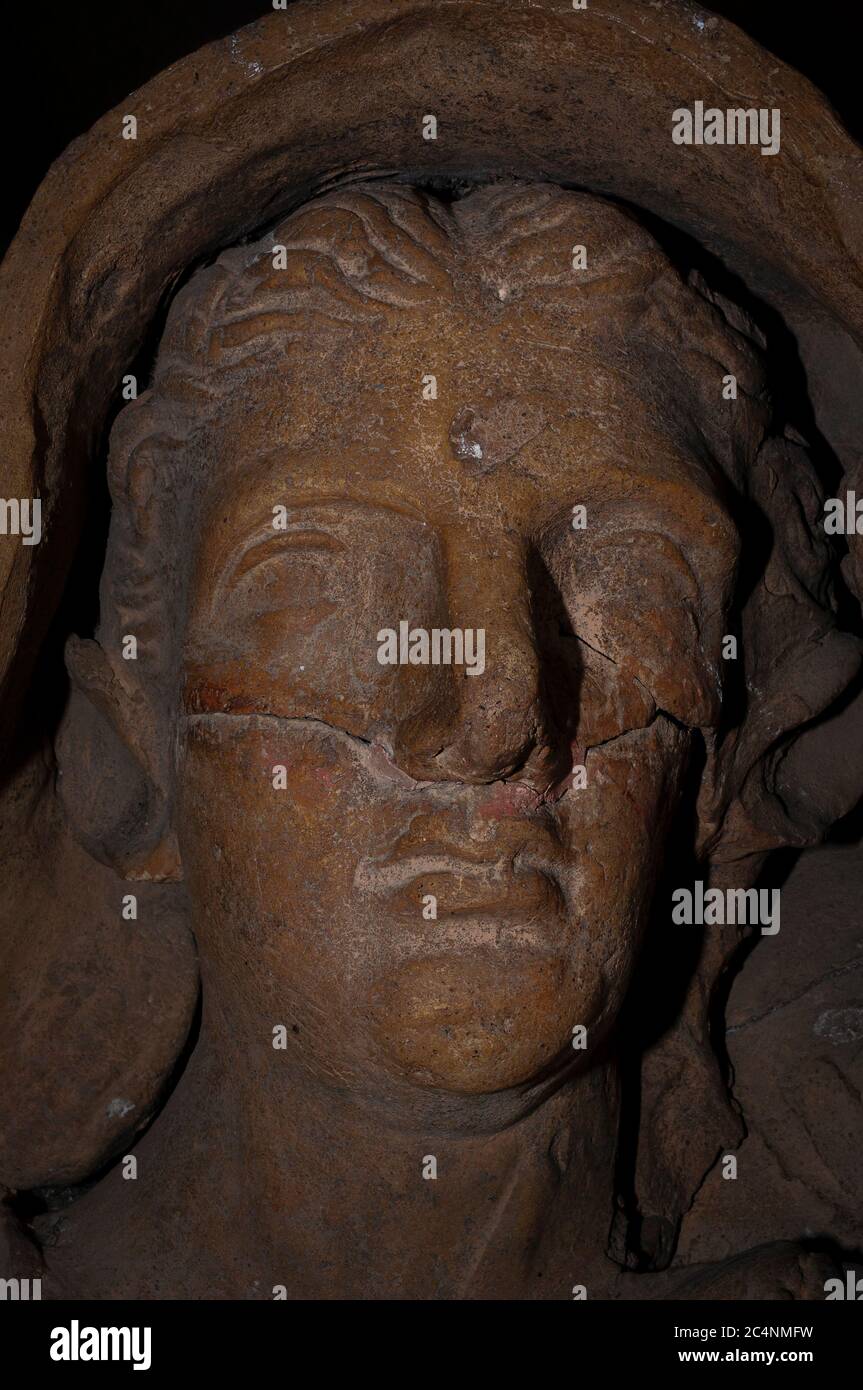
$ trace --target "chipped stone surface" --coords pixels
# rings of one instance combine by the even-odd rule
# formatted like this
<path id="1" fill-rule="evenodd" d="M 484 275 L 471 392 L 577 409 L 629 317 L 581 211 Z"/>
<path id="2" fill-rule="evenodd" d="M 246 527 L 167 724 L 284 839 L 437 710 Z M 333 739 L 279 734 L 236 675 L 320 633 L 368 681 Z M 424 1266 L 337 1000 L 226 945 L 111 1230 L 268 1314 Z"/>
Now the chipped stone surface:
<path id="1" fill-rule="evenodd" d="M 859 703 L 845 697 L 860 671 L 861 641 L 843 629 L 833 597 L 816 458 L 827 444 L 854 479 L 861 407 L 858 155 L 818 92 L 727 24 L 683 4 L 612 0 L 577 14 L 565 0 L 320 1 L 275 14 L 175 65 L 137 94 L 138 140 L 122 141 L 115 110 L 64 155 L 47 177 L 0 272 L 0 411 L 7 425 L 7 494 L 44 498 L 44 543 L 0 549 L 0 697 L 9 730 L 52 677 L 62 697 L 14 752 L 0 798 L 0 849 L 11 889 L 0 904 L 0 943 L 9 998 L 0 1045 L 11 1083 L 0 1099 L 5 1259 L 44 1263 L 46 1297 L 249 1297 L 292 1278 L 290 1297 L 563 1298 L 583 1279 L 594 1297 L 816 1297 L 823 1264 L 793 1244 L 812 1227 L 850 1239 L 857 952 L 844 931 L 811 939 L 812 912 L 756 947 L 733 993 L 727 1032 L 749 1152 L 789 1200 L 716 1215 L 712 1165 L 742 1132 L 710 1036 L 713 996 L 740 943 L 735 929 L 683 947 L 654 896 L 669 836 L 682 864 L 720 888 L 749 886 L 773 848 L 814 844 L 860 798 Z M 57 612 L 118 383 L 170 299 L 150 388 L 116 417 L 106 463 L 113 507 L 95 629 Z M 714 146 L 683 150 L 670 140 L 671 114 L 698 71 L 706 100 L 726 105 L 729 70 L 752 103 L 782 105 L 786 158 Z M 381 665 L 375 635 L 405 620 L 429 630 L 488 632 L 484 672 L 418 662 Z M 781 322 L 811 394 L 816 444 L 776 416 L 768 387 L 776 344 L 756 323 L 758 305 Z M 675 264 L 657 217 L 703 248 L 708 271 Z M 745 656 L 738 676 L 723 665 L 721 640 L 733 627 Z M 845 562 L 848 606 L 862 586 L 857 538 Z M 709 268 L 745 289 L 745 306 L 712 284 Z M 621 1179 L 621 1142 L 634 1103 L 640 1112 Z M 116 1158 L 133 1146 L 140 1175 L 127 1183 Z M 742 388 L 733 410 L 719 389 L 730 371 Z M 439 113 L 438 140 L 422 140 L 423 111 Z M 274 537 L 272 515 L 291 501 L 287 532 Z M 67 622 L 64 676 L 52 620 Z M 127 923 L 117 905 L 131 891 L 141 911 Z M 588 1028 L 588 1054 L 573 1050 L 575 1025 Z M 43 1209 L 25 1229 L 29 1189 Z"/>

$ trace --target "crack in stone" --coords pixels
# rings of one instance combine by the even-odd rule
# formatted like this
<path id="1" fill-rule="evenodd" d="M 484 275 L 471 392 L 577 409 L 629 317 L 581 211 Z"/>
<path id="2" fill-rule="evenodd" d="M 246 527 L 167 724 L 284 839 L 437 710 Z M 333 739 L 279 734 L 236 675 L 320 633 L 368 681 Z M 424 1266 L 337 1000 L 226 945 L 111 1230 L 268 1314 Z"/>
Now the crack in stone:
<path id="1" fill-rule="evenodd" d="M 586 767 L 588 754 L 597 749 L 605 747 L 636 732 L 641 732 L 652 727 L 661 716 L 684 732 L 693 733 L 692 727 L 683 723 L 680 719 L 663 709 L 656 707 L 651 717 L 646 723 L 634 725 L 629 728 L 600 741 L 591 744 L 586 747 L 584 755 Z"/>
<path id="2" fill-rule="evenodd" d="M 616 667 L 620 664 L 606 653 L 588 643 L 580 634 L 562 632 L 561 635 L 574 640 L 585 647 L 592 652 Z"/>
<path id="3" fill-rule="evenodd" d="M 323 720 L 316 716 L 284 716 L 265 711 L 226 711 L 211 711 L 189 712 L 182 717 L 188 722 L 212 719 L 220 720 L 226 718 L 251 720 L 260 719 L 273 721 L 281 725 L 289 725 L 299 723 L 310 723 L 340 734 L 349 739 L 370 747 L 383 747 L 383 745 Z"/>
<path id="4" fill-rule="evenodd" d="M 184 718 L 188 723 L 196 720 L 221 719 L 267 720 L 282 726 L 288 726 L 306 723 L 340 735 L 350 742 L 359 744 L 381 754 L 385 758 L 388 771 L 416 790 L 439 789 L 443 783 L 440 779 L 417 780 L 401 768 L 394 760 L 392 750 L 381 740 L 366 738 L 315 716 L 284 716 L 262 711 L 203 711 L 184 714 Z M 448 776 L 445 781 L 451 785 L 468 786 L 489 786 L 506 784 L 510 779 L 498 776 L 475 782 L 462 782 Z M 531 788 L 544 803 L 549 798 L 550 787 L 544 793 Z M 433 755 L 436 760 L 449 745 L 445 745 Z"/>
<path id="5" fill-rule="evenodd" d="M 186 722 L 227 719 L 262 720 L 272 721 L 281 726 L 308 724 L 340 735 L 351 742 L 381 753 L 386 760 L 388 770 L 417 790 L 437 788 L 441 786 L 439 779 L 417 780 L 397 765 L 392 750 L 380 740 L 366 738 L 315 716 L 285 716 L 263 711 L 201 711 L 185 713 L 183 717 Z M 584 767 L 590 753 L 649 728 L 662 717 L 686 732 L 691 732 L 690 728 L 665 710 L 656 707 L 653 714 L 646 724 L 633 726 L 585 748 L 584 753 Z M 558 781 L 541 791 L 531 787 L 543 804 L 555 804 L 566 796 L 570 788 L 566 786 L 560 795 L 554 796 L 555 789 L 562 784 Z M 514 778 L 498 776 L 467 784 L 451 778 L 445 780 L 467 786 L 508 785 Z M 449 745 L 445 745 L 433 756 L 437 760 Z"/>

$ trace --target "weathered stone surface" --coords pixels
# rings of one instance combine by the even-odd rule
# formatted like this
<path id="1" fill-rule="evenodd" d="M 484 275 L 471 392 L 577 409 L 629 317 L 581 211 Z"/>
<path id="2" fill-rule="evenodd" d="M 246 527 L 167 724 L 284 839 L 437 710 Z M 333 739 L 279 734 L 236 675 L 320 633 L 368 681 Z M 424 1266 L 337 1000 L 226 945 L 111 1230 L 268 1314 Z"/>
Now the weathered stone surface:
<path id="1" fill-rule="evenodd" d="M 717 1247 L 682 1219 L 718 1154 L 741 1135 L 711 1034 L 716 993 L 743 934 L 734 926 L 687 936 L 669 926 L 669 887 L 698 875 L 718 889 L 748 887 L 774 847 L 813 844 L 860 796 L 863 772 L 847 755 L 862 645 L 846 621 L 860 577 L 854 537 L 842 605 L 821 518 L 827 446 L 853 479 L 860 405 L 859 157 L 818 93 L 723 22 L 698 25 L 686 4 L 449 3 L 302 3 L 177 64 L 104 119 L 51 170 L 0 273 L 0 316 L 7 329 L 0 407 L 9 422 L 7 495 L 43 495 L 45 541 L 32 549 L 4 543 L 0 664 L 10 727 L 55 611 L 120 383 L 167 298 L 172 301 L 148 389 L 114 421 L 107 464 L 112 508 L 96 625 L 61 614 L 36 685 L 63 636 L 71 690 L 3 790 L 4 849 L 14 889 L 0 923 L 12 1002 L 3 1049 L 16 1076 L 0 1161 L 12 1261 L 41 1244 L 46 1296 L 168 1297 L 402 1297 L 566 1298 L 579 1282 L 595 1297 L 817 1297 L 823 1258 L 780 1243 L 788 1222 Z M 752 105 L 782 106 L 783 151 L 673 144 L 671 111 L 693 98 L 726 106 L 730 71 Z M 483 633 L 482 660 L 381 662 L 381 639 L 404 624 L 428 633 Z M 28 1234 L 15 1228 L 16 1191 L 78 1183 L 127 1147 L 157 1109 L 173 1070 L 171 1097 L 135 1143 L 136 1181 L 114 1164 L 87 1190 L 48 1195 Z M 774 386 L 795 334 L 813 402 L 807 442 Z M 845 1000 L 801 1021 L 830 1045 L 854 1023 Z M 138 923 L 122 922 L 118 902 L 139 894 Z M 844 1193 L 849 1156 L 831 1148 L 837 1180 Z M 727 633 L 740 638 L 739 665 L 723 662 Z M 200 958 L 201 1032 L 188 1038 L 197 991 Z M 137 140 L 120 138 L 127 111 L 138 118 Z M 437 115 L 438 139 L 422 139 L 424 114 Z"/>

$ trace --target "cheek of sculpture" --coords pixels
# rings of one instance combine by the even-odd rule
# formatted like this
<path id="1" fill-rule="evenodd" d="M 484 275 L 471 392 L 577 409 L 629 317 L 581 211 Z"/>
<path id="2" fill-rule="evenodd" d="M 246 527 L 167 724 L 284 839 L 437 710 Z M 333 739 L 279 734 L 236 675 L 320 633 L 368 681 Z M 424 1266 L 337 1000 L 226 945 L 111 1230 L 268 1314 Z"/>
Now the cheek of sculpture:
<path id="1" fill-rule="evenodd" d="M 519 784 L 412 786 L 388 764 L 383 752 L 335 731 L 265 716 L 202 714 L 185 719 L 179 775 L 179 834 L 206 978 L 215 969 L 229 994 L 231 1026 L 241 1035 L 248 1020 L 265 1057 L 274 1026 L 284 1024 L 297 1062 L 320 1079 L 371 1091 L 388 1080 L 463 1093 L 488 1093 L 524 1084 L 584 1056 L 571 1050 L 574 1027 L 587 1027 L 592 1049 L 613 1022 L 627 986 L 649 904 L 659 843 L 685 756 L 688 735 L 663 717 L 590 753 L 587 788 L 568 791 L 553 805 Z M 432 851 L 444 836 L 460 855 L 457 864 Z M 284 788 L 273 786 L 277 768 L 285 768 Z M 423 915 L 430 896 L 435 900 L 436 916 Z"/>

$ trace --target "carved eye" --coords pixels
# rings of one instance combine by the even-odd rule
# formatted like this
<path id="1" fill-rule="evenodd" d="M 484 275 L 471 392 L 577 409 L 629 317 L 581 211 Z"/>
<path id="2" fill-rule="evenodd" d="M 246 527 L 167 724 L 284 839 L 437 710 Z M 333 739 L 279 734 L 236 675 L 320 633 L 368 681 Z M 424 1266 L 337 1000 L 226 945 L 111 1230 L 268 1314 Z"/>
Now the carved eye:
<path id="1" fill-rule="evenodd" d="M 233 570 L 231 578 L 235 581 L 258 566 L 270 560 L 292 552 L 316 553 L 325 552 L 343 552 L 346 547 L 337 538 L 326 532 L 314 528 L 300 531 L 278 532 L 263 538 L 249 547 Z"/>
<path id="2" fill-rule="evenodd" d="M 687 555 L 670 535 L 651 529 L 609 527 L 578 539 L 574 548 L 570 538 L 549 550 L 549 563 L 572 636 L 606 660 L 597 665 L 584 650 L 579 655 L 592 667 L 590 680 L 584 682 L 583 703 L 601 710 L 596 721 L 639 718 L 639 707 L 652 702 L 689 726 L 708 725 L 717 719 L 721 695 L 716 644 L 723 599 L 723 585 L 698 578 Z"/>
<path id="3" fill-rule="evenodd" d="M 328 532 L 316 529 L 305 529 L 266 535 L 248 547 L 227 578 L 223 593 L 227 600 L 241 604 L 244 612 L 255 616 L 300 609 L 306 612 L 325 606 L 327 611 L 332 611 L 336 579 L 334 558 L 347 547 Z M 326 614 L 321 610 L 318 619 Z"/>

